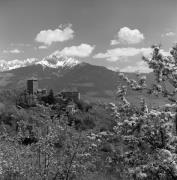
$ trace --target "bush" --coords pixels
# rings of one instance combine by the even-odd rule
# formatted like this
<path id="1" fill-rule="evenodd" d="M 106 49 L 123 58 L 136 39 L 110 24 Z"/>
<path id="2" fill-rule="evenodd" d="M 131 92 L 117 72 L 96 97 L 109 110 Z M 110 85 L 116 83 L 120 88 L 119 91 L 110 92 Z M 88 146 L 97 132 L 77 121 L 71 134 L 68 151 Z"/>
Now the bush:
<path id="1" fill-rule="evenodd" d="M 82 130 L 93 129 L 96 125 L 95 121 L 95 117 L 91 115 L 82 113 L 78 113 L 80 114 L 69 115 L 68 117 L 68 121 L 70 122 L 68 122 L 70 126 L 73 124 L 74 124 L 75 128 L 78 130 Z"/>
<path id="2" fill-rule="evenodd" d="M 49 105 L 54 104 L 56 103 L 56 100 L 54 96 L 53 90 L 52 89 L 48 92 L 50 93 L 46 96 L 42 96 L 41 99 L 45 104 L 51 104 Z"/>
<path id="3" fill-rule="evenodd" d="M 88 112 L 92 107 L 89 103 L 87 103 L 82 100 L 79 100 L 75 102 L 77 105 L 78 109 L 79 109 L 84 112 Z"/>

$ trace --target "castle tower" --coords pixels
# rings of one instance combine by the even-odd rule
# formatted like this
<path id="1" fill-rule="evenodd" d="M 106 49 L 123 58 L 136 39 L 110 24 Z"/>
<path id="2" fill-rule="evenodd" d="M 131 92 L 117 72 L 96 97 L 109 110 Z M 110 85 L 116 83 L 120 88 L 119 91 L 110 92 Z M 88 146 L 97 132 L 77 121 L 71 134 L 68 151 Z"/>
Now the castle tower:
<path id="1" fill-rule="evenodd" d="M 27 80 L 27 90 L 29 94 L 33 94 L 37 93 L 38 87 L 38 79 L 36 78 L 30 78 L 32 79 Z"/>

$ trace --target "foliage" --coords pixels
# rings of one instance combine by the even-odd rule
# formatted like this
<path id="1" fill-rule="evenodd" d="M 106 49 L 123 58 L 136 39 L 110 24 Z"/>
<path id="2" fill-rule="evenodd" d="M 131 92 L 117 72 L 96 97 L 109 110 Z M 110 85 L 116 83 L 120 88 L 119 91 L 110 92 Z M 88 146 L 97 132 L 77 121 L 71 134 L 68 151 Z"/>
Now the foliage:
<path id="1" fill-rule="evenodd" d="M 85 113 L 80 112 L 73 114 L 69 114 L 68 117 L 69 125 L 70 125 L 74 124 L 75 128 L 79 130 L 85 130 L 92 129 L 96 126 L 95 121 L 95 117 L 92 115 L 88 113 Z"/>
<path id="2" fill-rule="evenodd" d="M 18 96 L 20 95 L 20 91 L 18 90 L 11 89 L 7 89 L 5 90 L 1 90 L 0 93 L 0 102 L 4 103 L 5 104 L 15 104 Z"/>
<path id="3" fill-rule="evenodd" d="M 42 106 L 37 107 L 39 108 L 34 107 L 35 111 L 32 109 L 25 113 L 22 111 L 18 112 L 18 118 L 22 119 L 18 123 L 18 130 L 16 134 L 12 136 L 6 131 L 7 127 L 2 125 L 4 130 L 0 137 L 0 153 L 1 151 L 0 177 L 4 179 L 15 179 L 13 178 L 22 179 L 72 179 L 78 176 L 82 175 L 86 172 L 88 172 L 95 167 L 93 164 L 89 163 L 88 159 L 92 159 L 91 153 L 89 146 L 91 142 L 87 137 L 86 132 L 76 131 L 74 127 L 67 125 L 67 116 L 63 114 L 63 115 L 59 120 L 57 116 L 51 118 L 51 114 L 52 110 L 48 107 Z M 32 137 L 31 136 L 35 137 L 37 141 L 26 144 L 25 143 L 21 143 L 24 138 L 28 139 Z M 28 116 L 25 116 L 27 112 Z"/>
<path id="4" fill-rule="evenodd" d="M 45 104 L 51 104 L 49 105 L 54 104 L 56 103 L 56 101 L 53 90 L 51 88 L 47 96 L 42 96 L 41 99 Z"/>
<path id="5" fill-rule="evenodd" d="M 153 46 L 153 52 L 151 57 L 147 58 L 143 58 L 153 70 L 156 76 L 156 84 L 148 88 L 145 82 L 146 78 L 144 76 L 139 78 L 139 81 L 131 80 L 122 73 L 118 74 L 128 84 L 125 86 L 119 86 L 117 90 L 117 96 L 121 101 L 118 105 L 112 104 L 110 108 L 117 124 L 114 128 L 113 134 L 107 138 L 107 142 L 110 141 L 111 137 L 119 137 L 116 142 L 122 147 L 117 149 L 116 148 L 116 143 L 112 143 L 116 153 L 106 156 L 111 160 L 103 166 L 110 165 L 116 174 L 118 171 L 122 179 L 158 179 L 162 180 L 169 179 L 177 179 L 177 143 L 176 128 L 173 127 L 176 122 L 176 113 L 174 109 L 176 106 L 175 99 L 177 76 L 176 77 L 177 46 L 174 47 L 171 52 L 171 56 L 164 57 L 161 53 L 159 46 Z M 164 107 L 159 107 L 157 110 L 148 108 L 144 99 L 141 100 L 139 111 L 132 109 L 131 104 L 127 101 L 126 96 L 127 88 L 129 87 L 136 91 L 143 90 L 151 90 L 151 93 L 159 93 L 166 96 L 169 100 L 173 100 L 173 104 L 169 104 Z M 166 80 L 174 86 L 174 92 L 169 92 L 165 84 Z M 120 174 L 121 166 L 123 169 Z"/>
<path id="6" fill-rule="evenodd" d="M 49 92 L 48 97 L 48 103 L 50 104 L 54 104 L 55 103 L 55 99 L 54 94 L 52 88 Z"/>
<path id="7" fill-rule="evenodd" d="M 77 100 L 79 101 L 75 101 L 75 102 L 80 110 L 84 112 L 88 112 L 92 107 L 89 103 L 87 103 L 82 100 Z"/>

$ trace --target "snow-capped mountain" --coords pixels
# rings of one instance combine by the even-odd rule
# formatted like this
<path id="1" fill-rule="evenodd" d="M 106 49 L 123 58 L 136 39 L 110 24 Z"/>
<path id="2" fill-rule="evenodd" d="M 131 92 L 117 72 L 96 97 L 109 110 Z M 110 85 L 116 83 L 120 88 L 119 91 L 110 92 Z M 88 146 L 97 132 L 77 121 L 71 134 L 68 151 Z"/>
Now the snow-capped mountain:
<path id="1" fill-rule="evenodd" d="M 37 65 L 39 64 L 43 66 L 43 68 L 47 67 L 52 68 L 71 68 L 81 63 L 80 61 L 72 57 L 69 57 L 61 55 L 56 52 L 46 57 L 41 60 L 34 58 L 30 58 L 23 60 L 19 60 L 17 59 L 9 61 L 4 60 L 0 60 L 0 72 L 7 71 L 19 68 L 21 67 L 25 67 L 33 65 Z"/>
<path id="2" fill-rule="evenodd" d="M 17 59 L 8 61 L 4 60 L 0 60 L 0 72 L 7 71 L 14 69 L 18 69 L 17 68 L 29 66 L 34 64 L 39 61 L 37 60 L 39 59 L 33 58 L 28 58 L 30 59 L 23 60 L 19 60 Z"/>
<path id="3" fill-rule="evenodd" d="M 81 63 L 81 62 L 77 60 L 74 58 L 65 56 L 58 54 L 51 54 L 51 55 L 45 58 L 38 62 L 36 62 L 36 64 L 40 64 L 44 67 L 57 68 L 61 67 L 64 68 L 64 67 L 71 68 Z"/>

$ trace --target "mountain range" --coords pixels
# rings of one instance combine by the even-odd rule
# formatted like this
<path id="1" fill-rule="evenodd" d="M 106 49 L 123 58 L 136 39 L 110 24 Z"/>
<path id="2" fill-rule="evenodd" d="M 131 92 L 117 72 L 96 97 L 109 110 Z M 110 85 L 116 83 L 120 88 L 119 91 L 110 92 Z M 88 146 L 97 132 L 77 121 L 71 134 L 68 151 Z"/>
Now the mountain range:
<path id="1" fill-rule="evenodd" d="M 81 93 L 81 97 L 91 100 L 96 101 L 94 100 L 115 101 L 115 94 L 117 85 L 126 84 L 118 76 L 116 72 L 106 68 L 107 67 L 93 65 L 83 62 L 71 57 L 62 56 L 56 52 L 47 57 L 40 60 L 34 58 L 21 61 L 16 60 L 12 61 L 0 61 L 0 89 L 25 89 L 27 79 L 34 77 L 38 78 L 39 82 L 39 88 L 53 89 L 56 93 L 66 88 L 77 88 Z M 134 92 L 129 89 L 128 94 L 129 99 L 133 101 L 138 99 L 145 94 Z M 154 81 L 154 77 L 152 73 L 148 73 L 150 74 L 146 74 L 147 78 L 147 84 L 152 84 Z M 132 79 L 137 79 L 136 73 L 126 73 L 126 75 Z M 151 101 L 150 98 L 145 95 L 148 101 Z"/>

